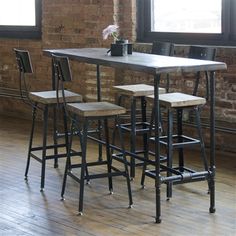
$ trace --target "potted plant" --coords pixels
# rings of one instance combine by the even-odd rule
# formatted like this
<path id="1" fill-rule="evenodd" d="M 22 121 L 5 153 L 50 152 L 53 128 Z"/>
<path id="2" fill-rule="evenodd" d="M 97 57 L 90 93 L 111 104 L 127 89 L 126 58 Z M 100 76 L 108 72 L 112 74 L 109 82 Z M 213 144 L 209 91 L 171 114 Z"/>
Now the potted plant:
<path id="1" fill-rule="evenodd" d="M 118 30 L 119 26 L 115 25 L 110 25 L 104 29 L 103 32 L 103 39 L 105 40 L 110 36 L 112 36 L 114 40 L 114 43 L 111 44 L 110 50 L 107 51 L 110 52 L 111 52 L 111 56 L 120 56 L 127 55 L 128 51 L 128 46 L 132 48 L 132 44 L 128 44 L 128 40 L 123 39 L 118 37 Z M 129 49 L 130 54 L 132 54 L 132 50 L 130 51 Z"/>

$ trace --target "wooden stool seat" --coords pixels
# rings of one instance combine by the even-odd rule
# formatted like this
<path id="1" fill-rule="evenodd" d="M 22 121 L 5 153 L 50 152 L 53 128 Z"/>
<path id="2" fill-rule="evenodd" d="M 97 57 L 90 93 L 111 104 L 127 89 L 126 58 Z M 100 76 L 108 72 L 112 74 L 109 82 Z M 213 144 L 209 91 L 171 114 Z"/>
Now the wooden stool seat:
<path id="1" fill-rule="evenodd" d="M 29 94 L 29 98 L 33 101 L 35 102 L 49 105 L 50 104 L 57 104 L 58 101 L 56 91 L 43 91 L 41 92 L 30 92 Z M 79 94 L 78 94 L 65 90 L 65 94 L 66 102 L 81 102 L 82 100 L 82 96 Z M 63 103 L 63 100 L 62 91 L 59 91 L 58 95 L 59 101 L 59 103 Z"/>
<path id="2" fill-rule="evenodd" d="M 190 107 L 195 106 L 202 105 L 206 103 L 206 99 L 204 98 L 191 95 L 177 92 L 176 93 L 172 93 L 160 94 L 159 96 L 160 106 L 164 106 L 168 108 L 173 108 Z M 152 96 L 148 96 L 147 99 L 153 99 L 154 97 L 154 95 L 150 95 Z"/>
<path id="3" fill-rule="evenodd" d="M 126 85 L 114 86 L 115 89 L 119 94 L 128 96 L 137 97 L 146 96 L 154 94 L 154 86 L 149 85 L 145 84 L 135 84 L 131 85 Z M 163 88 L 159 88 L 159 93 L 164 93 L 167 91 Z"/>
<path id="4" fill-rule="evenodd" d="M 118 115 L 125 114 L 126 110 L 126 109 L 117 105 L 106 102 L 91 102 L 87 103 L 74 103 L 76 104 L 71 103 L 67 104 L 68 110 L 79 116 L 84 117 L 100 117 L 113 116 Z"/>

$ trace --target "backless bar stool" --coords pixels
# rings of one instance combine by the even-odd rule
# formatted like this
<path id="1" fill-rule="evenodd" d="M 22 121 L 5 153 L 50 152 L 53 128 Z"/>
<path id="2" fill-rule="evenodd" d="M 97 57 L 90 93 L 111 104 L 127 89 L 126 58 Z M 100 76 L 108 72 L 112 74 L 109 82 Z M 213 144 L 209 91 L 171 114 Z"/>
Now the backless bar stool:
<path id="1" fill-rule="evenodd" d="M 177 175 L 183 175 L 183 181 L 190 182 L 201 180 L 205 180 L 206 178 L 201 176 L 199 177 L 194 176 L 195 171 L 191 169 L 186 167 L 184 163 L 184 155 L 183 148 L 188 146 L 195 145 L 200 145 L 201 153 L 201 157 L 205 171 L 208 171 L 208 164 L 205 152 L 204 142 L 202 136 L 200 116 L 200 109 L 206 102 L 205 98 L 195 96 L 182 93 L 168 93 L 159 95 L 160 106 L 161 106 L 167 109 L 168 117 L 168 126 L 167 135 L 160 137 L 160 144 L 165 146 L 167 151 L 167 162 L 166 167 L 162 166 L 164 171 L 166 171 L 168 177 L 172 176 L 172 174 Z M 184 109 L 194 109 L 196 117 L 196 126 L 198 134 L 198 139 L 193 138 L 185 135 L 183 133 L 182 114 Z M 173 167 L 173 153 L 174 149 L 178 149 L 179 162 L 177 167 Z M 177 134 L 173 135 L 173 117 L 175 110 L 177 114 Z M 172 198 L 172 181 L 167 182 L 167 199 Z M 144 170 L 143 174 L 146 174 L 150 177 L 154 177 Z M 153 100 L 154 96 L 150 96 L 147 98 Z M 150 140 L 154 141 L 155 137 L 151 137 Z M 173 182 L 177 184 L 177 181 L 175 182 L 173 177 Z"/>
<path id="2" fill-rule="evenodd" d="M 147 133 L 149 130 L 149 123 L 146 118 L 146 96 L 153 95 L 154 93 L 154 87 L 149 85 L 143 84 L 136 84 L 132 85 L 124 85 L 114 86 L 115 91 L 118 95 L 118 105 L 121 105 L 123 99 L 131 100 L 130 105 L 130 123 L 122 124 L 121 127 L 125 131 L 130 133 L 130 152 L 136 154 L 144 153 L 144 158 L 146 158 L 148 150 L 147 149 Z M 169 56 L 173 54 L 174 45 L 168 42 L 154 41 L 152 45 L 152 49 L 151 53 L 158 55 Z M 131 156 L 129 164 L 130 166 L 130 176 L 132 180 L 135 176 L 135 166 L 143 165 L 143 162 L 135 163 L 135 158 Z M 143 137 L 143 150 L 136 150 L 136 136 L 140 133 Z M 141 103 L 141 122 L 138 122 L 136 115 L 137 111 L 136 106 L 138 99 Z M 160 88 L 159 93 L 161 94 L 169 91 L 169 75 L 167 75 L 166 82 L 166 88 Z M 113 158 L 119 158 L 119 155 L 113 155 Z"/>
<path id="3" fill-rule="evenodd" d="M 71 177 L 76 181 L 80 183 L 79 206 L 79 214 L 83 215 L 84 181 L 89 181 L 90 179 L 103 178 L 108 177 L 109 190 L 111 194 L 113 190 L 112 176 L 123 176 L 126 178 L 129 198 L 129 206 L 133 205 L 132 199 L 130 182 L 127 163 L 122 140 L 122 136 L 120 128 L 119 129 L 119 133 L 121 138 L 123 157 L 124 170 L 119 169 L 113 165 L 111 157 L 111 146 L 109 140 L 108 119 L 118 119 L 118 116 L 126 112 L 125 108 L 106 102 L 73 103 L 69 103 L 65 102 L 64 105 L 66 112 L 71 119 L 73 124 L 72 131 L 76 125 L 80 139 L 81 147 L 81 163 L 77 164 L 71 164 L 71 154 L 72 138 L 70 139 L 63 183 L 61 195 L 62 199 L 64 199 L 67 175 Z M 97 140 L 99 143 L 105 144 L 106 150 L 106 160 L 98 160 L 91 162 L 87 162 L 87 140 L 89 136 L 88 130 L 89 122 L 94 120 L 101 120 L 104 124 L 104 133 L 105 141 Z M 53 61 L 55 76 L 63 92 L 64 90 L 64 82 L 70 82 L 72 78 L 71 78 L 68 58 L 53 55 Z M 89 174 L 88 168 L 92 166 L 100 166 L 102 165 L 107 166 L 107 172 L 96 174 Z M 79 177 L 72 173 L 73 168 L 81 168 L 80 177 Z M 119 121 L 117 126 L 119 127 Z"/>
<path id="4" fill-rule="evenodd" d="M 41 164 L 41 182 L 40 187 L 43 192 L 45 181 L 45 176 L 46 160 L 54 159 L 54 167 L 56 168 L 58 165 L 58 158 L 67 157 L 67 152 L 62 153 L 58 154 L 58 148 L 66 148 L 66 144 L 57 144 L 57 135 L 56 124 L 54 124 L 54 136 L 53 134 L 54 144 L 52 145 L 47 145 L 48 127 L 48 120 L 49 108 L 56 108 L 58 101 L 61 105 L 62 101 L 62 93 L 63 92 L 59 91 L 59 100 L 57 98 L 56 91 L 51 91 L 29 92 L 27 84 L 25 76 L 33 74 L 33 70 L 32 66 L 29 52 L 25 50 L 14 49 L 18 66 L 19 72 L 19 76 L 20 94 L 23 101 L 28 104 L 32 107 L 32 126 L 30 136 L 27 161 L 25 173 L 25 180 L 27 180 L 31 157 L 40 162 Z M 36 114 L 38 110 L 43 111 L 43 127 L 42 134 L 43 138 L 41 146 L 33 147 L 33 141 L 34 135 Z M 82 100 L 82 96 L 78 94 L 69 91 L 65 91 L 65 96 L 67 101 L 72 102 L 79 102 Z M 47 155 L 47 149 L 54 149 L 54 154 L 51 155 Z M 36 151 L 41 151 L 42 153 L 41 158 L 36 155 Z M 56 123 L 55 116 L 53 121 Z"/>
<path id="5" fill-rule="evenodd" d="M 147 133 L 149 130 L 149 124 L 146 117 L 146 96 L 152 95 L 154 92 L 154 87 L 150 85 L 142 84 L 133 84 L 135 85 L 130 85 L 114 86 L 115 90 L 119 95 L 118 100 L 118 105 L 121 105 L 123 99 L 127 99 L 131 100 L 130 105 L 131 106 L 130 111 L 130 122 L 121 124 L 121 129 L 126 132 L 129 132 L 130 136 L 130 152 L 135 154 L 139 154 L 144 153 L 144 156 L 146 156 L 148 151 L 147 148 Z M 130 176 L 132 180 L 135 176 L 135 166 L 141 165 L 144 163 L 135 163 L 135 158 L 131 155 L 129 164 L 130 168 Z M 137 135 L 143 135 L 143 150 L 136 150 L 136 139 Z M 137 117 L 137 100 L 140 100 L 141 104 L 141 121 L 138 122 Z M 119 160 L 119 154 L 113 154 L 113 159 Z M 165 93 L 166 90 L 163 88 L 159 88 L 159 93 Z"/>

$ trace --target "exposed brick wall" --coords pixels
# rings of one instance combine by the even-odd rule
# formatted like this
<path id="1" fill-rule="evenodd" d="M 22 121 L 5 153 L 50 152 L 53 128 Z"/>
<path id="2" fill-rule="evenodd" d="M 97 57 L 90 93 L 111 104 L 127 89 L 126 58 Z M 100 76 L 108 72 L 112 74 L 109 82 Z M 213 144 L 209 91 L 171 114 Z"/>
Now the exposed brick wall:
<path id="1" fill-rule="evenodd" d="M 0 38 L 0 86 L 11 88 L 18 88 L 18 74 L 13 51 L 11 50 L 15 47 L 29 50 L 31 55 L 35 74 L 31 83 L 31 90 L 46 90 L 51 88 L 51 60 L 43 55 L 42 50 L 46 48 L 101 47 L 109 47 L 112 39 L 102 40 L 102 31 L 107 25 L 115 23 L 120 26 L 120 35 L 135 43 L 136 32 L 136 7 L 135 0 L 51 0 L 49 1 L 43 0 L 43 17 L 42 40 L 26 40 L 8 39 Z M 226 48 L 219 48 L 216 60 L 226 62 L 228 66 L 228 71 L 217 73 L 216 94 L 216 117 L 220 124 L 235 128 L 236 120 L 236 49 Z M 101 67 L 102 83 L 102 96 L 105 100 L 114 101 L 115 94 L 111 88 L 114 84 L 146 82 L 152 84 L 153 78 L 147 74 L 128 71 L 115 70 L 107 67 Z M 67 86 L 77 92 L 81 93 L 87 101 L 96 99 L 96 66 L 75 62 L 71 62 L 73 78 L 73 83 Z M 30 118 L 31 110 L 18 100 L 0 97 L 1 101 L 0 106 L 0 113 Z M 189 75 L 180 80 L 180 75 L 171 75 L 171 88 L 175 90 L 187 92 L 191 91 L 193 82 Z M 235 140 L 232 137 L 221 132 L 217 138 L 218 144 L 223 145 L 229 149 L 235 146 L 230 140 Z M 176 46 L 176 56 L 186 56 L 188 52 L 188 47 L 180 46 Z M 137 44 L 134 49 L 148 52 L 150 49 L 150 45 Z M 200 94 L 204 91 L 204 84 L 201 85 Z M 209 111 L 206 108 L 205 113 Z"/>

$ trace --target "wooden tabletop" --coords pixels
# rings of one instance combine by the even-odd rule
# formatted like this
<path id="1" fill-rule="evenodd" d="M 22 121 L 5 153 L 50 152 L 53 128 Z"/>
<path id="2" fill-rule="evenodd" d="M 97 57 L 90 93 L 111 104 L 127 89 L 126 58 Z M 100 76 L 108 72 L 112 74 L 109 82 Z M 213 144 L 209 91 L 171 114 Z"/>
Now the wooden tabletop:
<path id="1" fill-rule="evenodd" d="M 44 55 L 51 56 L 51 54 L 66 56 L 70 59 L 88 63 L 119 68 L 139 71 L 144 72 L 155 75 L 157 74 L 175 72 L 184 72 L 207 71 L 212 71 L 223 70 L 227 69 L 226 63 L 220 62 L 210 61 L 176 57 L 165 56 L 134 52 L 130 55 L 122 56 L 110 56 L 107 52 L 108 49 L 104 48 L 67 48 L 65 49 L 47 49 L 43 50 Z"/>

